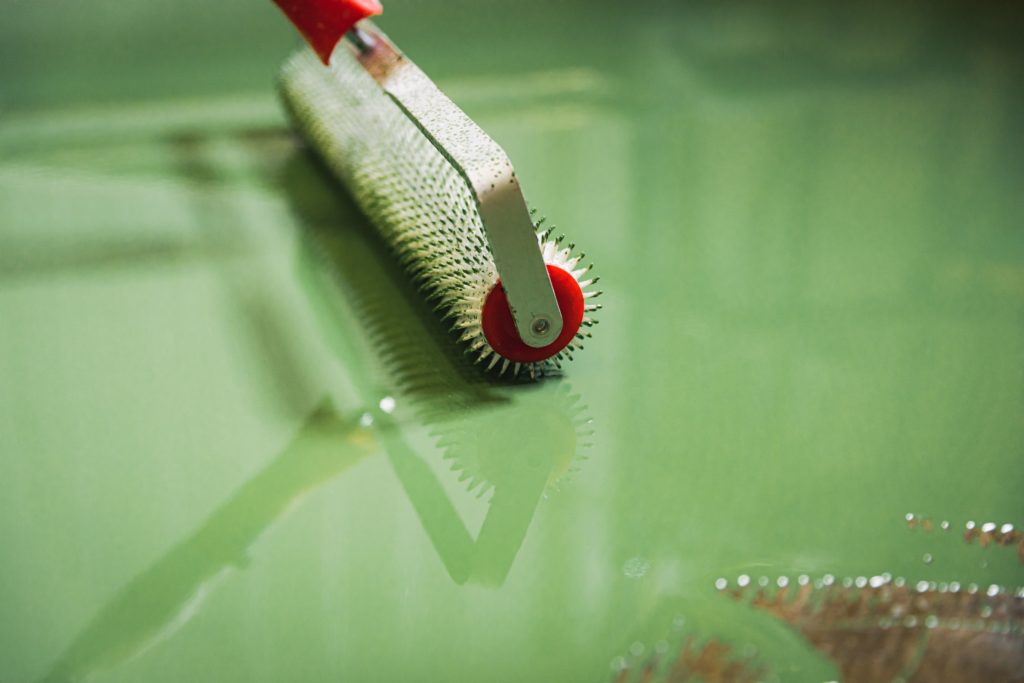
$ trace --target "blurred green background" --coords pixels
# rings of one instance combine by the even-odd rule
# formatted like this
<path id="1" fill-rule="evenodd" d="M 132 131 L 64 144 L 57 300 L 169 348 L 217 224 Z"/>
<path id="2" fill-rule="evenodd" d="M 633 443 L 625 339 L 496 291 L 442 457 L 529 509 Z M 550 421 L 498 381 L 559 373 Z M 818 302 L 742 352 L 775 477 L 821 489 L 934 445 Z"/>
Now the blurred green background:
<path id="1" fill-rule="evenodd" d="M 4 105 L 17 108 L 85 102 L 93 103 L 259 91 L 267 87 L 286 53 L 297 44 L 297 35 L 282 24 L 282 13 L 270 2 L 162 2 L 146 3 L 100 2 L 81 4 L 17 0 L 6 4 L 0 33 Z M 514 70 L 543 66 L 560 53 L 557 63 L 578 62 L 565 52 L 569 42 L 597 55 L 603 50 L 598 39 L 615 39 L 615 5 L 574 0 L 539 3 L 510 3 L 462 0 L 442 4 L 420 0 L 400 0 L 386 4 L 388 33 L 428 71 L 447 66 L 460 72 L 488 74 L 495 68 Z M 577 40 L 583 30 L 588 34 L 589 41 Z M 660 11 L 673 11 L 669 2 Z"/>
<path id="2" fill-rule="evenodd" d="M 289 130 L 273 93 L 276 70 L 299 41 L 271 2 L 83 3 L 13 0 L 0 14 L 0 681 L 58 680 L 147 681 L 411 680 L 600 681 L 637 671 L 653 655 L 669 659 L 683 637 L 716 638 L 767 666 L 766 681 L 837 681 L 841 666 L 774 618 L 717 592 L 714 581 L 740 576 L 880 577 L 1019 589 L 1024 573 L 1013 549 L 963 543 L 967 521 L 1024 524 L 1024 324 L 1024 95 L 1021 12 L 999 3 L 856 7 L 658 2 L 627 8 L 604 2 L 389 1 L 378 24 L 510 153 L 530 199 L 590 255 L 607 293 L 594 339 L 560 378 L 535 387 L 498 385 L 471 372 L 348 199 Z M 1007 650 L 977 644 L 977 656 L 1014 666 L 1022 625 L 997 614 L 993 624 L 1010 632 Z M 907 529 L 906 513 L 931 516 L 936 530 Z"/>

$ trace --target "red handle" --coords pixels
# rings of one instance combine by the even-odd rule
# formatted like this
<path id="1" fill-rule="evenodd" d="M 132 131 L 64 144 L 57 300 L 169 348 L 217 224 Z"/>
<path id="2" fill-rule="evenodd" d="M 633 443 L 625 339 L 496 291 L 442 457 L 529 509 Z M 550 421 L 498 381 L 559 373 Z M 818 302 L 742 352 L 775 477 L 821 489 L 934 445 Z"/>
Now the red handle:
<path id="1" fill-rule="evenodd" d="M 369 16 L 379 15 L 383 10 L 378 0 L 274 0 L 275 4 L 285 13 L 326 65 L 335 47 L 344 34 L 359 21 Z"/>

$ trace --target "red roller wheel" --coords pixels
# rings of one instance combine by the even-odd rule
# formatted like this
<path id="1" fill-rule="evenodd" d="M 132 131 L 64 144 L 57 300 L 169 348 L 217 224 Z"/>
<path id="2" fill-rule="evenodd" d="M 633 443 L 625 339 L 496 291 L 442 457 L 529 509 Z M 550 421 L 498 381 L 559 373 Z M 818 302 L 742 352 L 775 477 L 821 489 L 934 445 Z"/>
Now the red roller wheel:
<path id="1" fill-rule="evenodd" d="M 571 342 L 579 330 L 584 314 L 584 297 L 578 282 L 570 273 L 554 265 L 546 265 L 563 321 L 563 328 L 558 338 L 549 345 L 537 348 L 529 346 L 520 338 L 508 304 L 506 295 L 499 280 L 486 296 L 482 313 L 482 328 L 487 341 L 498 355 L 515 362 L 528 363 L 543 361 L 556 355 Z"/>

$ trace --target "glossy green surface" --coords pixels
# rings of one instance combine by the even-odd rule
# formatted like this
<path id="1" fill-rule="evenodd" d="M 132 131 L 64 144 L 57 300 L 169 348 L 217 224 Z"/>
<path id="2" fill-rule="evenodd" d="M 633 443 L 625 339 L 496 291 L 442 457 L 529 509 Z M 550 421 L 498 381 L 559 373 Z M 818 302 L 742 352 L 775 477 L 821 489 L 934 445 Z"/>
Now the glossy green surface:
<path id="1" fill-rule="evenodd" d="M 944 519 L 1023 523 L 1024 187 L 1021 57 L 1009 38 L 1017 16 L 896 12 L 712 10 L 655 3 L 643 17 L 620 18 L 603 4 L 555 3 L 543 9 L 455 3 L 446 18 L 418 3 L 393 1 L 381 25 L 511 154 L 530 199 L 590 255 L 606 289 L 596 335 L 560 380 L 514 387 L 474 375 L 346 198 L 287 130 L 269 83 L 292 38 L 270 4 L 221 3 L 206 23 L 185 4 L 104 5 L 110 16 L 82 23 L 83 4 L 49 25 L 55 2 L 16 3 L 0 32 L 0 580 L 0 681 L 60 680 L 133 681 L 603 681 L 624 661 L 686 631 L 757 649 L 782 681 L 832 681 L 836 670 L 791 630 L 715 591 L 717 577 L 836 574 L 1021 586 L 1024 574 L 1011 549 L 966 546 L 958 533 L 913 533 L 903 521 L 908 511 Z"/>

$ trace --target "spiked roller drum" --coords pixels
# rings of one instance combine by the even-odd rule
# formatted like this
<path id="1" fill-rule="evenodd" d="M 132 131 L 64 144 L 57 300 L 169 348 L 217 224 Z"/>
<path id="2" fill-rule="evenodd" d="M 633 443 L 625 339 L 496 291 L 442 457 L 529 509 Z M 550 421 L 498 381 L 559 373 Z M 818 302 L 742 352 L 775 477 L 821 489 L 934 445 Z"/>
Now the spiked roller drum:
<path id="1" fill-rule="evenodd" d="M 317 19 L 315 3 L 293 3 L 280 3 L 317 51 L 303 49 L 290 58 L 281 71 L 281 95 L 298 129 L 346 187 L 418 287 L 452 329 L 465 350 L 488 369 L 504 374 L 539 376 L 570 358 L 589 334 L 581 329 L 595 324 L 589 315 L 600 307 L 589 300 L 601 293 L 589 288 L 596 282 L 574 247 L 533 220 L 507 155 L 369 21 L 333 26 Z M 333 0 L 334 4 L 362 6 L 362 17 L 374 13 L 374 3 Z M 330 48 L 346 30 L 345 40 Z"/>

